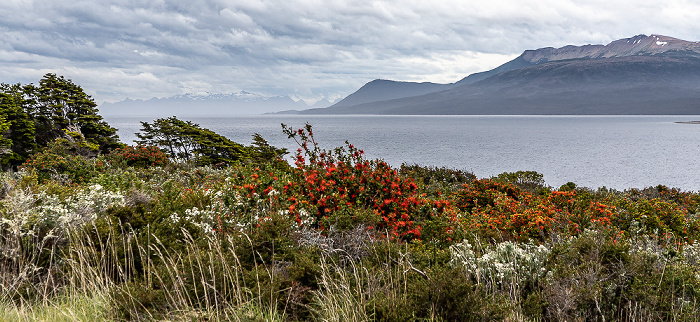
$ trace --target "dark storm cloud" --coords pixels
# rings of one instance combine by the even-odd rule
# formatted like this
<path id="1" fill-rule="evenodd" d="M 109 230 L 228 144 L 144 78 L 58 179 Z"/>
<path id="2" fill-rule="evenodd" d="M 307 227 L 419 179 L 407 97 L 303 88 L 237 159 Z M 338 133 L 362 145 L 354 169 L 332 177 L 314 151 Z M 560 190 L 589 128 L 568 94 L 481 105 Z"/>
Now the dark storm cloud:
<path id="1" fill-rule="evenodd" d="M 0 72 L 0 82 L 33 82 L 47 72 L 59 73 L 80 83 L 99 100 L 160 97 L 195 91 L 229 92 L 243 89 L 271 94 L 292 94 L 304 98 L 339 97 L 348 94 L 364 83 L 375 78 L 445 82 L 456 81 L 470 73 L 492 68 L 514 57 L 525 49 L 572 44 L 603 43 L 641 33 L 657 33 L 697 41 L 696 21 L 700 21 L 700 6 L 684 1 L 578 1 L 552 0 L 523 2 L 511 0 L 469 1 L 275 1 L 220 0 L 132 1 L 4 0 L 0 5 L 0 62 L 4 67 Z"/>

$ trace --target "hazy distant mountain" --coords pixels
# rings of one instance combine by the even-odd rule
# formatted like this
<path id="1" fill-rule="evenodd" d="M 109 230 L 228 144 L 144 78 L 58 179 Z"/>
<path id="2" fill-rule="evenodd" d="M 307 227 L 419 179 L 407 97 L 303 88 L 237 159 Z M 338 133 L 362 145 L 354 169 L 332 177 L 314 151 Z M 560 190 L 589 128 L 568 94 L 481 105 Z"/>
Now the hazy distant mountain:
<path id="1" fill-rule="evenodd" d="M 323 108 L 328 107 L 334 104 L 334 102 L 327 99 L 323 99 L 314 103 L 311 107 L 318 108 Z"/>
<path id="2" fill-rule="evenodd" d="M 135 115 L 162 116 L 225 115 L 262 114 L 290 110 L 309 109 L 308 105 L 302 101 L 295 101 L 288 97 L 278 96 L 263 96 L 249 92 L 243 91 L 238 93 L 226 94 L 187 94 L 164 98 L 154 98 L 147 100 L 134 100 L 128 99 L 114 103 L 104 103 L 98 107 L 101 115 Z"/>
<path id="3" fill-rule="evenodd" d="M 405 82 L 377 79 L 364 85 L 360 89 L 333 105 L 334 107 L 351 106 L 372 102 L 388 100 L 399 98 L 421 95 L 448 89 L 453 87 L 453 84 L 439 84 L 426 82 L 422 83 L 410 82 Z"/>
<path id="4" fill-rule="evenodd" d="M 493 70 L 470 75 L 446 89 L 406 97 L 404 92 L 396 92 L 393 99 L 373 100 L 380 96 L 362 95 L 361 89 L 351 95 L 358 104 L 348 105 L 337 104 L 325 109 L 313 109 L 302 112 L 329 114 L 700 114 L 700 43 L 685 41 L 669 37 L 656 35 L 648 36 L 641 35 L 630 38 L 618 40 L 606 45 L 567 46 L 560 48 L 544 48 L 526 51 L 515 59 Z M 389 98 L 393 94 L 383 94 Z"/>

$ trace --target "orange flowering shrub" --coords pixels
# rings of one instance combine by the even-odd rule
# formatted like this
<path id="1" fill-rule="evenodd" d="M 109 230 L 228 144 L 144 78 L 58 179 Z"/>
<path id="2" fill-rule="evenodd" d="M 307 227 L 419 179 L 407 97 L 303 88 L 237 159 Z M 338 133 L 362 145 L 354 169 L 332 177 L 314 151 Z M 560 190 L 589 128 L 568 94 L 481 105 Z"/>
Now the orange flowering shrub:
<path id="1" fill-rule="evenodd" d="M 143 168 L 157 166 L 163 166 L 169 163 L 169 160 L 166 154 L 159 148 L 155 146 L 147 146 L 140 145 L 136 146 L 124 146 L 111 151 L 107 158 L 111 164 L 115 165 L 139 167 Z"/>
<path id="2" fill-rule="evenodd" d="M 688 209 L 698 209 L 695 194 L 686 194 L 671 190 L 658 192 L 661 197 L 652 199 L 640 194 L 626 193 L 634 199 L 626 199 L 617 194 L 596 193 L 583 189 L 573 189 L 568 191 L 526 190 L 507 180 L 489 179 L 472 180 L 459 188 L 451 182 L 436 185 L 433 180 L 415 182 L 413 177 L 419 178 L 434 175 L 430 172 L 417 175 L 415 170 L 403 175 L 381 160 L 366 160 L 363 151 L 346 142 L 345 146 L 329 150 L 321 149 L 314 140 L 311 125 L 301 129 L 284 128 L 285 133 L 299 144 L 293 168 L 241 166 L 212 178 L 196 173 L 191 174 L 191 183 L 203 190 L 205 198 L 186 201 L 187 206 L 213 218 L 214 229 L 219 232 L 231 232 L 242 227 L 255 228 L 279 214 L 301 226 L 325 230 L 331 226 L 348 228 L 363 224 L 396 239 L 407 241 L 419 239 L 443 242 L 458 240 L 471 234 L 497 240 L 543 241 L 553 236 L 577 236 L 585 230 L 598 230 L 621 236 L 637 232 L 672 235 L 691 241 L 700 229 L 699 222 Z"/>
<path id="3" fill-rule="evenodd" d="M 371 209 L 380 219 L 375 228 L 388 230 L 391 236 L 406 239 L 421 237 L 421 219 L 417 217 L 419 210 L 426 202 L 417 195 L 417 185 L 410 179 L 401 176 L 387 164 L 380 160 L 369 161 L 364 159 L 364 151 L 358 149 L 346 142 L 346 147 L 340 147 L 330 151 L 320 149 L 314 140 L 311 126 L 307 124 L 306 128 L 295 130 L 285 127 L 285 133 L 299 144 L 295 161 L 296 167 L 293 171 L 293 178 L 283 188 L 283 193 L 287 198 L 289 211 L 300 224 L 305 221 L 304 214 L 311 215 L 310 223 L 319 228 L 325 228 L 323 223 L 335 212 L 345 209 Z"/>
<path id="4" fill-rule="evenodd" d="M 547 194 L 535 196 L 507 182 L 482 179 L 469 184 L 456 194 L 456 201 L 460 209 L 465 212 L 464 220 L 468 227 L 481 235 L 489 238 L 526 240 L 528 239 L 543 240 L 554 232 L 576 235 L 586 228 L 609 227 L 614 219 L 616 208 L 596 201 L 592 201 L 577 195 L 575 191 L 554 191 Z"/>

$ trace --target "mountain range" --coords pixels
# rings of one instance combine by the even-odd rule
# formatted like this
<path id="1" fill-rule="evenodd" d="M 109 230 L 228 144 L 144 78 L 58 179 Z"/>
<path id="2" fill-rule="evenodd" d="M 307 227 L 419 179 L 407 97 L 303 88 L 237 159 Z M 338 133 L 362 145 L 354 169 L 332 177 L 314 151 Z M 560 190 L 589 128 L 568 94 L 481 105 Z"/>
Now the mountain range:
<path id="1" fill-rule="evenodd" d="M 566 46 L 559 48 L 550 47 L 526 51 L 516 58 L 492 70 L 472 74 L 455 83 L 447 84 L 401 82 L 386 80 L 373 80 L 346 98 L 327 108 L 317 108 L 300 111 L 305 114 L 402 114 L 446 115 L 453 114 L 481 115 L 584 114 L 588 115 L 633 114 L 700 114 L 700 42 L 692 42 L 661 35 L 640 35 L 618 40 L 605 45 Z"/>
<path id="2" fill-rule="evenodd" d="M 169 116 L 173 115 L 182 116 L 197 116 L 208 115 L 225 116 L 247 114 L 261 114 L 278 112 L 288 110 L 307 109 L 311 106 L 300 100 L 296 101 L 286 96 L 265 96 L 245 91 L 236 93 L 222 94 L 205 93 L 201 94 L 186 94 L 163 98 L 154 98 L 147 100 L 137 100 L 127 99 L 113 103 L 104 103 L 99 106 L 100 114 L 108 116 Z M 315 106 L 328 106 L 333 103 L 327 101 L 318 101 Z"/>

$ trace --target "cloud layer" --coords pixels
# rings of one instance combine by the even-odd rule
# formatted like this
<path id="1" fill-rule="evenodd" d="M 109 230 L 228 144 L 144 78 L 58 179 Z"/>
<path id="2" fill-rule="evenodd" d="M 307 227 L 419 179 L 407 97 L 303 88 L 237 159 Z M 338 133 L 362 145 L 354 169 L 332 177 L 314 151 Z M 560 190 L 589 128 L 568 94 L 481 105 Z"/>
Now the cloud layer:
<path id="1" fill-rule="evenodd" d="M 471 73 L 493 68 L 513 58 L 526 49 L 573 44 L 604 43 L 638 34 L 662 34 L 687 40 L 700 40 L 697 24 L 700 19 L 700 4 L 682 0 L 656 1 L 643 0 L 601 1 L 546 0 L 525 2 L 514 0 L 464 1 L 368 1 L 307 0 L 303 1 L 269 0 L 179 0 L 163 1 L 109 0 L 100 1 L 58 0 L 5 0 L 0 3 L 0 65 L 0 83 L 35 82 L 48 71 L 61 74 L 81 85 L 98 101 L 118 101 L 126 97 L 146 99 L 192 92 L 231 92 L 246 90 L 265 94 L 290 95 L 311 101 L 323 98 L 335 99 L 345 96 L 374 78 L 414 81 L 454 82 Z"/>

